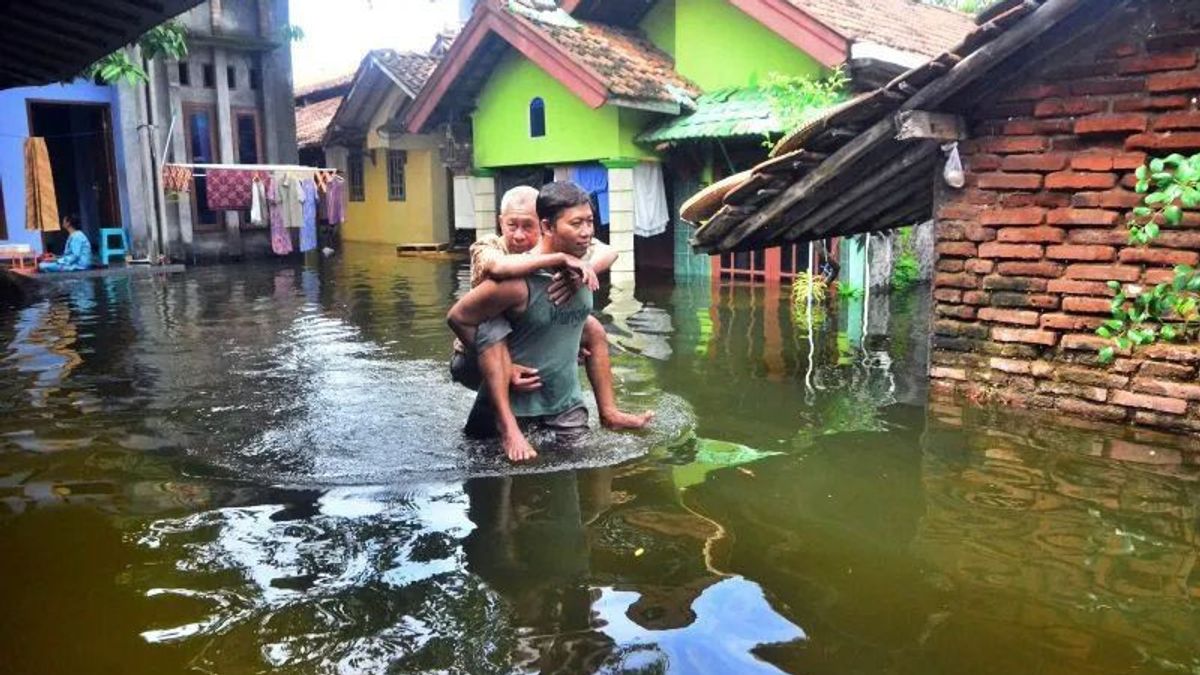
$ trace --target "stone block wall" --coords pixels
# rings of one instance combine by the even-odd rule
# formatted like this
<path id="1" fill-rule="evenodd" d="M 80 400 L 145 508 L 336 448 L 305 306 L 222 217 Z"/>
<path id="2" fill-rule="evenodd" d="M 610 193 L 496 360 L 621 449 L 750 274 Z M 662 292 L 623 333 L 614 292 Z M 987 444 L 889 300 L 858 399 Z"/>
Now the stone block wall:
<path id="1" fill-rule="evenodd" d="M 1200 152 L 1200 18 L 1183 3 L 1139 2 L 1070 52 L 1071 59 L 1055 59 L 967 114 L 972 138 L 960 145 L 968 178 L 964 190 L 939 189 L 931 369 L 933 395 L 954 396 L 1111 421 L 1200 433 L 1200 346 L 1160 345 L 1123 354 L 1109 367 L 1097 363 L 1097 350 L 1108 343 L 1093 332 L 1111 314 L 1109 280 L 1118 280 L 1132 290 L 1172 279 L 1174 265 L 1200 263 L 1200 212 L 1187 212 L 1181 227 L 1169 228 L 1148 249 L 1129 246 L 1126 219 L 1142 197 L 1133 191 L 1135 169 L 1152 157 Z"/>

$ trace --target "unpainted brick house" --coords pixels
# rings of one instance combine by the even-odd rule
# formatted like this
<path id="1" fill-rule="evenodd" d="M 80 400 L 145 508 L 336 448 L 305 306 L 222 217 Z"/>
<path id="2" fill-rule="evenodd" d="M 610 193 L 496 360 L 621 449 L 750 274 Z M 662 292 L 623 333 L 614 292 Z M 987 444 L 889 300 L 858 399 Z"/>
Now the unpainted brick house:
<path id="1" fill-rule="evenodd" d="M 748 207 L 726 198 L 696 235 L 702 250 L 723 251 L 894 228 L 933 215 L 936 219 L 937 254 L 930 372 L 933 396 L 972 399 L 1112 422 L 1200 432 L 1200 347 L 1162 344 L 1121 354 L 1111 366 L 1098 364 L 1098 349 L 1108 343 L 1093 332 L 1111 313 L 1109 280 L 1119 280 L 1129 292 L 1171 279 L 1173 265 L 1200 263 L 1200 212 L 1187 212 L 1180 227 L 1167 229 L 1148 249 L 1129 246 L 1126 220 L 1142 197 L 1133 191 L 1135 169 L 1152 157 L 1200 151 L 1200 3 L 1186 0 L 1015 0 L 996 4 L 978 17 L 979 28 L 958 47 L 792 134 L 757 171 L 760 188 L 775 194 Z M 943 181 L 944 143 L 957 139 L 965 171 L 965 186 L 955 189 Z M 793 172 L 788 157 L 820 158 L 814 168 Z M 739 200 L 752 189 L 730 190 Z"/>

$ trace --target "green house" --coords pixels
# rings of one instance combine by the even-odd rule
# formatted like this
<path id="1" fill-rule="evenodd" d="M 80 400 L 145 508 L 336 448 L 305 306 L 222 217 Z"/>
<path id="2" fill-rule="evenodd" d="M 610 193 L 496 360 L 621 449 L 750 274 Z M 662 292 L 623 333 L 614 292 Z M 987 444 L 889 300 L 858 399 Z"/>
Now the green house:
<path id="1" fill-rule="evenodd" d="M 411 106 L 405 120 L 409 133 L 438 133 L 462 160 L 453 167 L 456 223 L 492 232 L 499 194 L 514 186 L 571 177 L 593 192 L 602 223 L 599 234 L 622 253 L 615 274 L 658 268 L 682 276 L 719 274 L 728 277 L 776 282 L 808 267 L 807 249 L 755 251 L 712 258 L 691 254 L 691 226 L 677 218 L 680 202 L 707 184 L 750 168 L 767 157 L 766 138 L 787 132 L 763 86 L 779 76 L 821 78 L 841 67 L 853 89 L 877 86 L 957 42 L 972 26 L 968 16 L 906 0 L 876 0 L 848 3 L 835 0 L 541 0 L 479 0 L 451 48 Z"/>

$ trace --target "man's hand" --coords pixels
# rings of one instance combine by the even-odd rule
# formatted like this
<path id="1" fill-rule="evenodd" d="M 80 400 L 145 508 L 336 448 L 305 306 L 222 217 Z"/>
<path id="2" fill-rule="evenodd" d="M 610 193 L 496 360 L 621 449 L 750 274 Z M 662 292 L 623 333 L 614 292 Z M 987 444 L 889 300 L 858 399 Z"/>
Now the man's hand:
<path id="1" fill-rule="evenodd" d="M 588 263 L 581 263 L 583 269 L 578 274 L 569 268 L 555 274 L 552 281 L 547 290 L 548 296 L 553 304 L 560 305 L 571 299 L 580 288 L 586 284 L 592 292 L 599 288 L 598 278 Z"/>
<path id="2" fill-rule="evenodd" d="M 599 289 L 599 282 L 598 277 L 590 264 L 578 258 L 571 256 L 567 256 L 565 260 L 564 270 L 568 272 L 573 276 L 578 277 L 593 292 Z"/>
<path id="3" fill-rule="evenodd" d="M 535 391 L 541 388 L 542 384 L 537 369 L 527 367 L 513 362 L 510 380 L 510 386 L 514 391 L 524 393 Z"/>

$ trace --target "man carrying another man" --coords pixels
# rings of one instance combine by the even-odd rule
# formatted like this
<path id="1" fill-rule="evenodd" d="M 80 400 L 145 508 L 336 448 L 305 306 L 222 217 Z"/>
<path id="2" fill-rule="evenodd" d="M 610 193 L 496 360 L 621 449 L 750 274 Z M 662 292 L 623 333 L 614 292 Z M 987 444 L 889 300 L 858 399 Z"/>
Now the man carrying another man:
<path id="1" fill-rule="evenodd" d="M 539 192 L 529 187 L 518 187 L 503 195 L 500 218 L 501 236 L 482 239 L 472 247 L 472 290 L 449 311 L 448 322 L 465 348 L 452 359 L 453 378 L 469 386 L 482 385 L 465 429 L 472 436 L 499 436 L 508 458 L 516 462 L 537 457 L 517 422 L 537 423 L 567 437 L 575 437 L 587 430 L 587 414 L 580 391 L 577 356 L 583 354 L 604 426 L 617 429 L 643 428 L 654 413 L 630 414 L 618 409 L 613 392 L 607 338 L 602 326 L 592 315 L 592 291 L 599 287 L 595 272 L 607 270 L 617 255 L 603 243 L 593 242 L 594 226 L 589 194 L 571 182 L 553 182 Z M 542 271 L 559 269 L 553 276 Z"/>

